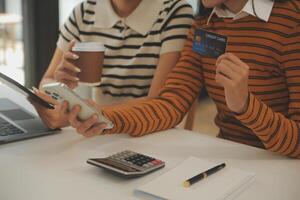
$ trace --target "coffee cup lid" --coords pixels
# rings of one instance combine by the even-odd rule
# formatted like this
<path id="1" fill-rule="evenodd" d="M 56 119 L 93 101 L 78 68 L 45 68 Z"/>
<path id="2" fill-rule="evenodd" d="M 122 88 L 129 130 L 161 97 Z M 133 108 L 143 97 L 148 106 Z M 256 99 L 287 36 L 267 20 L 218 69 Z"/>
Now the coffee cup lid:
<path id="1" fill-rule="evenodd" d="M 105 51 L 105 48 L 103 44 L 98 42 L 82 42 L 78 43 L 75 43 L 75 44 L 72 49 L 72 51 L 76 51 L 93 52 L 101 52 Z"/>

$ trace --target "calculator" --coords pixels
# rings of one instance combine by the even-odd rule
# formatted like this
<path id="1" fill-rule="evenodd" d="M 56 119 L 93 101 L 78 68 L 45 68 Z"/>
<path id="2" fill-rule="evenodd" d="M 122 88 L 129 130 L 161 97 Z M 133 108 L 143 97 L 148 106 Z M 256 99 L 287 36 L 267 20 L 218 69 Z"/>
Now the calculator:
<path id="1" fill-rule="evenodd" d="M 105 158 L 97 158 L 89 159 L 88 158 L 87 163 L 104 169 L 114 173 L 121 176 L 129 178 L 139 177 L 164 167 L 166 163 L 158 159 L 145 155 L 131 151 L 127 150 L 115 154 Z"/>

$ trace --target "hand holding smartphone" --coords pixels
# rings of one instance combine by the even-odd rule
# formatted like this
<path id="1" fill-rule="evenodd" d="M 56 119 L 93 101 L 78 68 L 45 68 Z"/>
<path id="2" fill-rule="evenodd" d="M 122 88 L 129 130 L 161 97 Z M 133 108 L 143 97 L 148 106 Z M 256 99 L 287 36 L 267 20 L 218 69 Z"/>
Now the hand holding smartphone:
<path id="1" fill-rule="evenodd" d="M 62 83 L 49 83 L 51 84 L 46 84 L 42 87 L 44 91 L 54 99 L 60 102 L 65 101 L 69 102 L 68 103 L 68 109 L 71 110 L 75 105 L 79 105 L 81 108 L 80 113 L 79 111 L 78 118 L 83 121 L 84 121 L 91 117 L 92 115 L 96 114 L 98 115 L 99 123 L 104 123 L 108 126 L 107 127 L 106 129 L 110 129 L 114 127 L 113 123 L 104 116 L 101 111 L 98 110 L 88 104 L 78 95 L 64 84 Z"/>

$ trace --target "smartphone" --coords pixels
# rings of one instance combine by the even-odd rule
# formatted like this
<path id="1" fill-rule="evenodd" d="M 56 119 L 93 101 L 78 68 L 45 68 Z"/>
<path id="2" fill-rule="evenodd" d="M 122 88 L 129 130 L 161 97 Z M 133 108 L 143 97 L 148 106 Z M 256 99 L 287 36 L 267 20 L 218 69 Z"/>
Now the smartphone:
<path id="1" fill-rule="evenodd" d="M 75 105 L 79 105 L 81 106 L 81 110 L 78 115 L 78 118 L 83 121 L 87 120 L 89 118 L 94 114 L 97 114 L 99 118 L 99 123 L 105 123 L 108 127 L 105 129 L 109 129 L 113 128 L 114 124 L 103 115 L 102 112 L 86 103 L 83 99 L 66 85 L 62 83 L 50 83 L 42 86 L 44 92 L 59 102 L 66 101 L 68 102 L 68 109 L 71 110 Z"/>

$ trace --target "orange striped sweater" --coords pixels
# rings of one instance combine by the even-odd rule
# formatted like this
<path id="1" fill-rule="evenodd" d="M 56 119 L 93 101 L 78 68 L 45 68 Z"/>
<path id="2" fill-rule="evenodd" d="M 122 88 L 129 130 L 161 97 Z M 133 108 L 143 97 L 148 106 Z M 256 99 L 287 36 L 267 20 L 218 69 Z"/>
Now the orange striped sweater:
<path id="1" fill-rule="evenodd" d="M 126 105 L 116 108 L 105 109 L 103 113 L 115 123 L 115 127 L 106 133 L 127 133 L 133 136 L 140 136 L 150 133 L 171 128 L 177 125 L 183 118 L 188 111 L 193 101 L 198 95 L 201 88 L 205 87 L 209 95 L 216 104 L 218 112 L 215 121 L 220 129 L 219 137 L 263 148 L 292 157 L 300 158 L 300 69 L 300 1 L 292 1 L 287 3 L 275 3 L 268 23 L 264 22 L 253 16 L 249 16 L 238 20 L 224 19 L 214 16 L 207 26 L 207 18 L 198 18 L 192 28 L 178 63 L 169 75 L 165 85 L 157 98 L 152 99 L 133 105 Z M 215 80 L 216 70 L 215 59 L 202 56 L 192 50 L 193 35 L 196 28 L 203 28 L 228 36 L 228 42 L 227 51 L 233 53 L 250 66 L 249 78 L 249 104 L 246 112 L 240 115 L 236 115 L 227 108 L 224 95 L 224 89 L 217 84 Z"/>

